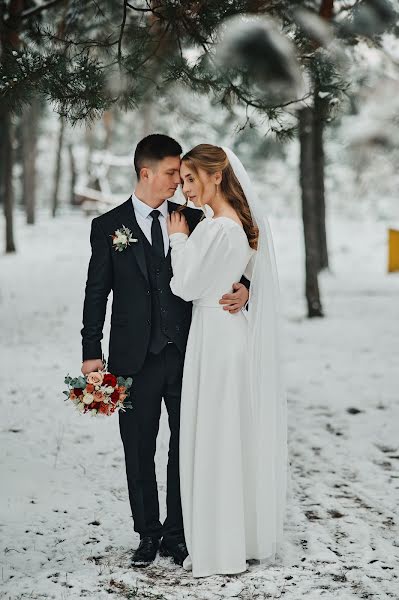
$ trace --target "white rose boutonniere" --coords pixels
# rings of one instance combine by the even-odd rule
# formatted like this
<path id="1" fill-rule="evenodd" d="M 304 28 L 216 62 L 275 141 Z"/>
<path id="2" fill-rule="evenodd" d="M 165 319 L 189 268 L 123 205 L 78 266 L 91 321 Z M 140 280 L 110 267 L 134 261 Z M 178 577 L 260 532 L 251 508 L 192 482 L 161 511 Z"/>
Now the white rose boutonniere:
<path id="1" fill-rule="evenodd" d="M 118 228 L 112 236 L 113 240 L 112 242 L 116 251 L 122 252 L 124 250 L 132 243 L 137 243 L 139 239 L 133 238 L 132 233 L 128 228 L 123 225 L 119 230 Z"/>

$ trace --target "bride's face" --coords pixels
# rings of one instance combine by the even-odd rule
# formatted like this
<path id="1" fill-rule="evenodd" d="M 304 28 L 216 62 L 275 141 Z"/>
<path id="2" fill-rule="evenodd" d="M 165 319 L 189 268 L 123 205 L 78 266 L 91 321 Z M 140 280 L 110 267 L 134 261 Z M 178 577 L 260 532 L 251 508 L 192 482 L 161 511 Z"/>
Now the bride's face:
<path id="1" fill-rule="evenodd" d="M 216 182 L 217 177 L 214 175 L 210 175 L 205 171 L 201 169 L 198 170 L 198 174 L 194 173 L 190 167 L 182 161 L 180 171 L 180 175 L 182 183 L 182 190 L 185 196 L 195 204 L 195 206 L 199 207 L 205 204 L 211 204 L 216 194 Z"/>

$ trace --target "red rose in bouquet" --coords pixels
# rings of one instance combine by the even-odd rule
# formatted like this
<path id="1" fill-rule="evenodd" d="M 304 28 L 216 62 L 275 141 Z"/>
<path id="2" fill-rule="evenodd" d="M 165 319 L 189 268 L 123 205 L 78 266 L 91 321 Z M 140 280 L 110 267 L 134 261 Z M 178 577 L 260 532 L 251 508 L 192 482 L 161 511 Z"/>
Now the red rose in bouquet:
<path id="1" fill-rule="evenodd" d="M 117 378 L 113 375 L 109 373 L 107 373 L 104 375 L 103 384 L 104 386 L 108 386 L 115 387 L 117 384 Z"/>
<path id="2" fill-rule="evenodd" d="M 117 388 L 110 396 L 112 403 L 116 403 L 120 398 L 120 390 Z"/>

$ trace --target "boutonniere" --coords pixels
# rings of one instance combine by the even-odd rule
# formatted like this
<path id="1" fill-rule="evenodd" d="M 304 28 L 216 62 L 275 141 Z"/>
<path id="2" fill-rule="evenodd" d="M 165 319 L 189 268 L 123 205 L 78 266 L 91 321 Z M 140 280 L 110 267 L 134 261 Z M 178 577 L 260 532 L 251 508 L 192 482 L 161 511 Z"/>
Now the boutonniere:
<path id="1" fill-rule="evenodd" d="M 123 225 L 119 230 L 118 228 L 112 236 L 113 240 L 112 242 L 116 251 L 122 252 L 124 250 L 132 243 L 137 243 L 139 239 L 133 238 L 132 233 L 128 228 Z"/>

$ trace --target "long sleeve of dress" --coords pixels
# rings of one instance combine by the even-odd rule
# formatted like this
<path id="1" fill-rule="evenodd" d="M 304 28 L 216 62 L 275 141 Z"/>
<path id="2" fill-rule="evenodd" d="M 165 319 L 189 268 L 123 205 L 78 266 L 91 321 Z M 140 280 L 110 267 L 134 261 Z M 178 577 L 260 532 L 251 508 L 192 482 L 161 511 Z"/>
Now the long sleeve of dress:
<path id="1" fill-rule="evenodd" d="M 214 281 L 222 275 L 224 262 L 228 257 L 230 250 L 230 243 L 222 224 L 213 219 L 205 218 L 196 228 L 190 237 L 182 233 L 177 233 L 170 235 L 171 255 L 173 274 L 170 284 L 172 292 L 186 301 L 191 301 L 206 296 L 208 290 L 212 288 Z"/>
<path id="2" fill-rule="evenodd" d="M 244 277 L 250 282 L 253 276 L 253 272 L 255 263 L 256 256 L 256 252 L 257 251 L 253 250 L 250 260 L 244 272 Z"/>

